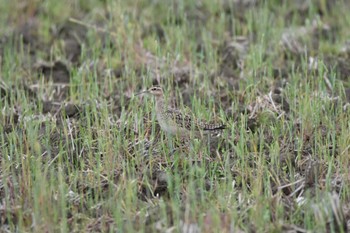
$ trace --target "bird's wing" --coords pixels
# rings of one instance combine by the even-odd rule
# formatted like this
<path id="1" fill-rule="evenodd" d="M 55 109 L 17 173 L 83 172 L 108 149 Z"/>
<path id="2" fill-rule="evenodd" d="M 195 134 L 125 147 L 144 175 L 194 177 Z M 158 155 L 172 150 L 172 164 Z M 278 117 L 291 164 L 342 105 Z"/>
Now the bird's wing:
<path id="1" fill-rule="evenodd" d="M 192 130 L 192 129 L 197 131 L 201 130 L 206 131 L 212 131 L 224 129 L 226 128 L 225 125 L 221 124 L 215 124 L 207 123 L 203 121 L 199 121 L 190 116 L 190 115 L 182 113 L 181 111 L 174 109 L 168 109 L 167 113 L 169 118 L 170 117 L 171 117 L 179 127 L 184 128 L 188 130 Z"/>
<path id="2" fill-rule="evenodd" d="M 194 129 L 195 130 L 200 130 L 200 128 L 197 122 L 193 120 L 193 119 L 190 115 L 182 113 L 182 112 L 176 109 L 168 109 L 167 112 L 168 117 L 173 119 L 172 120 L 178 125 L 178 127 L 184 128 L 188 130 Z"/>
<path id="3" fill-rule="evenodd" d="M 207 123 L 205 122 L 199 122 L 200 128 L 205 131 L 213 131 L 226 129 L 226 125 L 222 124 Z"/>

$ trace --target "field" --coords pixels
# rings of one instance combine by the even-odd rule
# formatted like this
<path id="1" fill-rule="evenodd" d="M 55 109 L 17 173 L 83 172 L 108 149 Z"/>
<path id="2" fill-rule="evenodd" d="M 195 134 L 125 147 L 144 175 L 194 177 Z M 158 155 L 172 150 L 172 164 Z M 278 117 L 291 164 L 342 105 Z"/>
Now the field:
<path id="1" fill-rule="evenodd" d="M 302 1 L 215 0 L 134 0 L 85 0 L 25 0 L 9 1 L 1 0 L 0 8 L 0 232 L 190 232 L 350 232 L 350 1 L 317 0 Z M 162 131 L 157 121 L 153 97 L 145 95 L 135 95 L 153 85 L 161 85 L 172 105 L 203 120 L 225 123 L 226 128 L 219 136 L 211 138 L 192 138 L 186 142 Z"/>

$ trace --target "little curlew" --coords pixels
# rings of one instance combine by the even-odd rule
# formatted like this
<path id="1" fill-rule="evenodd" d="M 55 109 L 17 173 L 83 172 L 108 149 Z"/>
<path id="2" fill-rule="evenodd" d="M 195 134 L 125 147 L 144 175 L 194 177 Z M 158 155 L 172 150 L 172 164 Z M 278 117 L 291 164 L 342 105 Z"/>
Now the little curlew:
<path id="1" fill-rule="evenodd" d="M 162 130 L 170 134 L 185 138 L 190 136 L 192 131 L 196 136 L 200 136 L 214 132 L 217 132 L 226 128 L 226 126 L 222 124 L 211 124 L 194 118 L 181 112 L 180 110 L 172 108 L 166 104 L 164 94 L 162 88 L 157 86 L 154 86 L 145 91 L 137 94 L 150 94 L 154 96 L 156 101 L 155 107 L 157 119 Z"/>

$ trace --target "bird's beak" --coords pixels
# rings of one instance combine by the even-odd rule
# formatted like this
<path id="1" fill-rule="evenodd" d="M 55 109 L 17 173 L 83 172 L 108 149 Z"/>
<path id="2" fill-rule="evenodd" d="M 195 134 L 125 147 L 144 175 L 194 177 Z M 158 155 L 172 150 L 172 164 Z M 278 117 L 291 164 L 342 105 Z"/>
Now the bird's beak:
<path id="1" fill-rule="evenodd" d="M 149 93 L 149 92 L 150 91 L 146 90 L 135 94 L 135 96 L 136 96 Z"/>

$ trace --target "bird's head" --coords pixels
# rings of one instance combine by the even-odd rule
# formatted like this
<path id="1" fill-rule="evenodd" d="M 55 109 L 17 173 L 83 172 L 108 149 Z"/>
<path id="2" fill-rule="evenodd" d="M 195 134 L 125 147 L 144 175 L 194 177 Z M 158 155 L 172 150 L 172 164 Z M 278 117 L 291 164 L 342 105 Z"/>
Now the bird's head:
<path id="1" fill-rule="evenodd" d="M 157 86 L 154 86 L 150 88 L 149 89 L 136 94 L 137 95 L 146 94 L 150 94 L 156 97 L 162 97 L 163 95 L 163 91 L 161 87 Z"/>
<path id="2" fill-rule="evenodd" d="M 163 96 L 163 91 L 161 87 L 157 86 L 154 86 L 150 88 L 145 92 L 151 94 L 156 97 L 160 97 Z"/>

